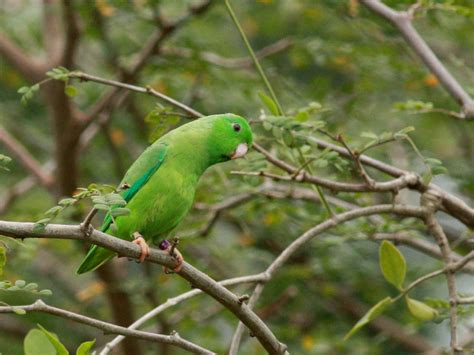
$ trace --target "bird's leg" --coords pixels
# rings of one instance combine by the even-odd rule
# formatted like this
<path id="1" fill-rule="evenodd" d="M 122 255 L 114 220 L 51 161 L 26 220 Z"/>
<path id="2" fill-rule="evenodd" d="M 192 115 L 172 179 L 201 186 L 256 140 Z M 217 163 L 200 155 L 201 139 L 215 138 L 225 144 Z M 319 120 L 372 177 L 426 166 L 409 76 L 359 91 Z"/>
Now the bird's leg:
<path id="1" fill-rule="evenodd" d="M 164 240 L 160 243 L 159 248 L 162 250 L 167 251 L 172 258 L 177 262 L 177 265 L 171 270 L 170 270 L 166 267 L 163 268 L 164 272 L 167 274 L 175 272 L 175 273 L 180 272 L 184 264 L 184 259 L 182 255 L 178 250 L 176 247 L 179 242 L 179 238 L 173 238 L 171 242 L 171 244 L 168 240 Z"/>
<path id="2" fill-rule="evenodd" d="M 140 263 L 144 261 L 146 257 L 148 257 L 150 253 L 150 249 L 148 245 L 142 235 L 138 232 L 134 232 L 132 236 L 134 237 L 133 243 L 138 245 L 141 249 L 141 253 L 139 259 Z"/>

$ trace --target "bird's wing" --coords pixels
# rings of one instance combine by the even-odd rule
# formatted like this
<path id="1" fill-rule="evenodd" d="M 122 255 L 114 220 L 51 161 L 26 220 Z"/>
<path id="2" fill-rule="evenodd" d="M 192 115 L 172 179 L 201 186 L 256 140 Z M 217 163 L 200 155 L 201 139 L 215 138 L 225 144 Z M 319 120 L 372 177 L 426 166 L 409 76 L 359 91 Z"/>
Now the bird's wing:
<path id="1" fill-rule="evenodd" d="M 127 183 L 132 186 L 121 193 L 127 204 L 136 194 L 149 180 L 157 170 L 161 167 L 166 156 L 167 148 L 167 144 L 156 143 L 145 150 L 130 168 L 127 172 L 121 184 Z M 115 253 L 105 248 L 93 245 L 75 273 L 80 274 L 94 270 L 109 260 L 114 257 Z M 109 228 L 112 222 L 111 214 L 107 214 L 104 219 L 101 229 L 104 233 Z"/>
<path id="2" fill-rule="evenodd" d="M 136 194 L 149 180 L 153 175 L 161 166 L 166 156 L 167 146 L 166 144 L 156 144 L 149 147 L 137 160 L 129 169 L 121 183 L 121 185 L 126 183 L 131 186 L 127 189 L 122 191 L 121 195 L 127 203 L 133 198 Z M 104 233 L 110 226 L 112 221 L 110 214 L 107 214 L 104 219 L 101 229 Z"/>

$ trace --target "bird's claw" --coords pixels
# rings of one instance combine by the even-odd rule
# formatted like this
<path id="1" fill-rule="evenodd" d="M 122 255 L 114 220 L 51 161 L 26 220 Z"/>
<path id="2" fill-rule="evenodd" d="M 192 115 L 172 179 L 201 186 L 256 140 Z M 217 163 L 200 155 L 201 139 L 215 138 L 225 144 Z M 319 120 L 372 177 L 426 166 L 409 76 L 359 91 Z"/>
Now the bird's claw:
<path id="1" fill-rule="evenodd" d="M 141 249 L 141 253 L 139 258 L 139 262 L 143 262 L 150 254 L 150 249 L 148 245 L 143 237 L 139 232 L 135 232 L 134 234 L 133 232 L 133 239 L 134 237 L 133 243 L 138 245 Z"/>
<path id="2" fill-rule="evenodd" d="M 167 251 L 170 256 L 176 261 L 177 265 L 172 269 L 170 270 L 167 266 L 163 267 L 163 269 L 166 274 L 177 273 L 181 271 L 183 267 L 184 263 L 184 259 L 182 255 L 178 250 L 176 247 L 179 241 L 176 237 L 171 244 L 168 240 L 164 240 L 160 243 L 159 248 L 164 251 Z"/>

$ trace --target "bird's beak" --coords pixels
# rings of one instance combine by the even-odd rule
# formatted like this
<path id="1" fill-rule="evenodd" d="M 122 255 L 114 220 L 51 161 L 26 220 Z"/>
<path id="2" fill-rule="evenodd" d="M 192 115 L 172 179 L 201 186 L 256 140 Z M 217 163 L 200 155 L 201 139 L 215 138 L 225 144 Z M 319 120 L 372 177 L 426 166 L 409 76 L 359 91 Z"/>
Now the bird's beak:
<path id="1" fill-rule="evenodd" d="M 238 145 L 236 150 L 231 157 L 231 159 L 236 159 L 244 156 L 248 151 L 248 146 L 246 143 L 242 143 Z"/>

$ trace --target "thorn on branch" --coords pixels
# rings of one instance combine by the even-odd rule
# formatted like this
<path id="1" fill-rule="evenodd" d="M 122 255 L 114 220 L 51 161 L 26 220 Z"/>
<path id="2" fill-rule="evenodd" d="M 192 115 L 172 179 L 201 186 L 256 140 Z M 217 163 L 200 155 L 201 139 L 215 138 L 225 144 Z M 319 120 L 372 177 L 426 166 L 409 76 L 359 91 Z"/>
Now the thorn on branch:
<path id="1" fill-rule="evenodd" d="M 84 234 L 86 238 L 90 238 L 94 230 L 94 229 L 91 224 L 93 218 L 96 214 L 98 211 L 97 209 L 93 208 L 88 214 L 82 223 L 80 224 L 80 228 L 81 230 Z"/>
<path id="2" fill-rule="evenodd" d="M 248 301 L 250 298 L 250 296 L 246 294 L 243 295 L 238 298 L 238 302 L 240 306 L 241 305 L 246 301 Z"/>

